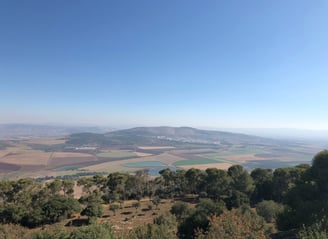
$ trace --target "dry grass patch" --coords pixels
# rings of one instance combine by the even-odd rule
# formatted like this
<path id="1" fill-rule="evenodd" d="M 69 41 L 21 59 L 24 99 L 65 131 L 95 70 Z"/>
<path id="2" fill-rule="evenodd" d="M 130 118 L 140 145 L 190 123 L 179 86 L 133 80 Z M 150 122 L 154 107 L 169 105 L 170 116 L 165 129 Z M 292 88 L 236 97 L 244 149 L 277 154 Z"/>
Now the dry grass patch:
<path id="1" fill-rule="evenodd" d="M 139 152 L 134 152 L 136 156 L 141 157 L 148 157 L 153 155 L 154 154 Z"/>
<path id="2" fill-rule="evenodd" d="M 104 210 L 104 214 L 103 218 L 99 219 L 99 221 L 104 222 L 108 222 L 113 225 L 114 230 L 119 233 L 125 233 L 136 227 L 141 226 L 148 223 L 153 223 L 154 218 L 167 213 L 171 208 L 175 201 L 169 200 L 162 200 L 160 206 L 159 204 L 158 209 L 153 205 L 149 199 L 144 199 L 140 201 L 141 206 L 137 209 L 132 206 L 136 201 L 135 200 L 125 201 L 122 209 L 117 209 L 114 217 L 114 212 L 109 210 L 109 205 L 107 204 L 103 205 Z M 152 209 L 149 209 L 149 205 L 152 205 Z M 120 204 L 114 203 L 118 205 Z"/>
<path id="3" fill-rule="evenodd" d="M 96 158 L 93 155 L 85 153 L 66 152 L 55 152 L 54 154 L 53 152 L 52 158 L 80 158 L 78 157 L 85 158 L 89 157 L 94 158 Z"/>

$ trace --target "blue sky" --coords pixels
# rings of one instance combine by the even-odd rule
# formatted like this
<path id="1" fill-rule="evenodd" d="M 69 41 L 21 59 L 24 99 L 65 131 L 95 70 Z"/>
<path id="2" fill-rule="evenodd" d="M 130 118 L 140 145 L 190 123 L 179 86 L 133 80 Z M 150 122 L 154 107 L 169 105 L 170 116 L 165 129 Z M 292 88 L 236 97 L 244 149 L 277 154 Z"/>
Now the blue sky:
<path id="1" fill-rule="evenodd" d="M 225 128 L 289 128 L 328 129 L 328 2 L 324 0 L 257 0 L 197 1 L 193 0 L 137 1 L 131 0 L 109 1 L 59 0 L 55 1 L 33 0 L 27 1 L 1 0 L 0 8 L 0 123 L 36 123 L 83 124 L 114 126 L 161 125 Z"/>

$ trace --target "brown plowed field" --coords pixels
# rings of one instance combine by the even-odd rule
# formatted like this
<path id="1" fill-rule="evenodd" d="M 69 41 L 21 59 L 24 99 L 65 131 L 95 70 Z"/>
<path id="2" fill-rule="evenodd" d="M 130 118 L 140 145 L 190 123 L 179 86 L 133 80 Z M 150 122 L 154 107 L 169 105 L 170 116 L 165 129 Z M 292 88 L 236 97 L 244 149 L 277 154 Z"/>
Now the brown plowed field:
<path id="1" fill-rule="evenodd" d="M 51 153 L 38 151 L 30 150 L 30 151 L 15 153 L 11 153 L 6 156 L 2 157 L 0 160 L 1 163 L 15 164 L 18 165 L 46 165 Z"/>
<path id="2" fill-rule="evenodd" d="M 0 173 L 7 173 L 20 170 L 21 167 L 17 165 L 13 164 L 5 163 L 0 162 Z"/>
<path id="3" fill-rule="evenodd" d="M 56 167 L 71 165 L 75 165 L 82 164 L 86 163 L 93 162 L 97 161 L 97 158 L 94 156 L 89 154 L 81 153 L 60 152 L 54 152 L 49 160 L 47 166 L 51 168 Z"/>
<path id="4" fill-rule="evenodd" d="M 67 157 L 65 158 L 52 158 L 48 166 L 53 167 L 64 166 L 68 165 L 72 165 L 81 164 L 89 162 L 93 162 L 97 161 L 95 158 L 91 157 Z"/>

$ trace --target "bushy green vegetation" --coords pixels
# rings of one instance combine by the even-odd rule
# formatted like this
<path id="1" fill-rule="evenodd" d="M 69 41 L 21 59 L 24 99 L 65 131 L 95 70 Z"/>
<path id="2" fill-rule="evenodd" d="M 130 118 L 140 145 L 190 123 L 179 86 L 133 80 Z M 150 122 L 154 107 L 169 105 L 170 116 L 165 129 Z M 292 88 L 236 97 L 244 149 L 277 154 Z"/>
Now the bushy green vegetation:
<path id="1" fill-rule="evenodd" d="M 252 210 L 243 208 L 235 209 L 229 211 L 225 211 L 219 216 L 214 216 L 210 218 L 209 224 L 209 228 L 206 232 L 200 231 L 196 237 L 198 239 L 227 239 L 225 238 L 234 239 L 266 239 L 268 238 L 266 234 L 265 225 L 263 219 L 256 214 Z"/>
<path id="2" fill-rule="evenodd" d="M 106 224 L 101 224 L 103 225 L 97 224 L 93 224 L 93 225 L 82 227 L 72 232 L 69 238 L 72 239 L 114 239 L 115 237 L 112 229 L 110 225 Z"/>
<path id="3" fill-rule="evenodd" d="M 55 144 L 51 145 L 37 144 L 29 144 L 27 145 L 33 149 L 38 150 L 39 150 L 47 152 L 52 152 L 61 151 L 65 149 L 65 144 Z"/>
<path id="4" fill-rule="evenodd" d="M 62 228 L 57 228 L 50 230 L 43 230 L 39 232 L 34 233 L 30 235 L 30 238 L 37 239 L 113 239 L 115 238 L 111 225 L 107 224 L 91 224 L 93 225 L 83 226 L 75 230 L 70 233 Z"/>
<path id="5" fill-rule="evenodd" d="M 34 238 L 38 239 L 53 238 L 65 239 L 72 238 L 79 238 L 166 239 L 178 238 L 182 239 L 247 238 L 268 238 L 278 231 L 274 236 L 279 239 L 280 232 L 287 232 L 292 238 L 309 239 L 315 238 L 322 239 L 327 238 L 328 188 L 328 151 L 322 151 L 314 157 L 312 166 L 303 165 L 287 168 L 280 168 L 273 171 L 269 169 L 255 169 L 250 173 L 239 165 L 231 166 L 227 171 L 214 168 L 210 168 L 204 171 L 195 169 L 172 171 L 168 169 L 161 170 L 159 177 L 150 179 L 146 171 L 139 171 L 133 174 L 115 172 L 106 177 L 101 175 L 80 178 L 77 182 L 83 189 L 83 194 L 78 201 L 73 198 L 73 187 L 76 182 L 69 180 L 55 180 L 45 183 L 40 183 L 30 179 L 22 179 L 14 181 L 0 181 L 0 224 L 0 238 Z M 142 225 L 120 235 L 116 234 L 111 226 L 107 224 L 99 224 L 98 218 L 102 216 L 104 208 L 102 204 L 107 203 L 115 215 L 127 199 L 136 200 L 131 204 L 134 208 L 133 217 L 139 217 L 142 198 L 149 198 L 150 207 L 142 210 L 152 210 L 154 215 L 164 199 L 176 200 L 168 214 L 154 217 L 154 223 Z M 45 230 L 34 232 L 29 231 L 25 227 L 33 228 L 64 221 L 69 225 L 73 224 L 70 218 L 73 214 L 84 216 L 87 226 L 76 228 L 67 229 L 60 227 L 55 230 Z M 184 202 L 188 200 L 193 202 Z"/>
<path id="6" fill-rule="evenodd" d="M 73 185 L 66 181 L 62 181 L 56 180 L 48 184 L 44 187 L 40 184 L 31 179 L 22 179 L 15 181 L 0 181 L 0 223 L 4 224 L 9 223 L 19 224 L 23 226 L 32 227 L 36 227 L 45 224 L 58 222 L 66 218 L 69 218 L 74 213 L 80 211 L 80 205 L 76 200 L 71 197 Z M 66 195 L 60 195 L 61 192 Z"/>
<path id="7" fill-rule="evenodd" d="M 266 222 L 271 223 L 276 221 L 278 215 L 282 213 L 284 209 L 282 204 L 280 204 L 271 200 L 268 201 L 264 200 L 256 205 L 256 212 L 266 220 Z"/>
<path id="8" fill-rule="evenodd" d="M 310 226 L 303 226 L 303 227 L 298 234 L 299 238 L 302 239 L 328 239 L 328 228 L 327 219 L 325 218 L 318 222 L 316 222 Z"/>

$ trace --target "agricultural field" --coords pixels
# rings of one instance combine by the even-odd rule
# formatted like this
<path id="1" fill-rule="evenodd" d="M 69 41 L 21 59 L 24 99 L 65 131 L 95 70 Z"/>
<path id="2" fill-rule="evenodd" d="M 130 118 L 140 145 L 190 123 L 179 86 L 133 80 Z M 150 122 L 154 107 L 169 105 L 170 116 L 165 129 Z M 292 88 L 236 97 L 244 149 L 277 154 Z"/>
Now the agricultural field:
<path id="1" fill-rule="evenodd" d="M 167 165 L 159 161 L 141 161 L 143 162 L 127 163 L 124 165 L 127 167 L 167 167 Z"/>
<path id="2" fill-rule="evenodd" d="M 97 161 L 97 158 L 94 156 L 89 154 L 83 153 L 62 152 L 61 152 L 54 152 L 51 156 L 47 165 L 47 168 L 52 168 L 58 171 L 58 167 L 62 167 L 64 166 L 68 167 L 71 166 L 75 166 L 75 168 L 79 168 L 79 164 L 80 165 L 91 163 Z"/>
<path id="3" fill-rule="evenodd" d="M 138 157 L 146 157 L 151 156 L 154 154 L 148 153 L 138 152 L 134 152 L 134 154 Z"/>
<path id="4" fill-rule="evenodd" d="M 171 146 L 139 146 L 138 149 L 147 150 L 161 150 L 165 149 L 163 150 L 171 149 L 175 149 L 175 147 Z"/>
<path id="5" fill-rule="evenodd" d="M 5 163 L 1 162 L 0 165 L 0 174 L 4 174 L 20 170 L 22 168 L 18 165 Z"/>
<path id="6" fill-rule="evenodd" d="M 135 157 L 138 155 L 133 152 L 129 151 L 118 151 L 114 150 L 116 151 L 112 151 L 99 153 L 95 156 L 102 158 L 117 158 L 121 159 Z"/>
<path id="7" fill-rule="evenodd" d="M 135 158 L 106 162 L 82 168 L 83 170 L 90 171 L 96 171 L 100 170 L 108 173 L 119 171 L 124 172 L 133 172 L 137 170 L 143 169 L 147 169 L 153 172 L 157 172 L 162 169 L 167 168 L 174 168 L 173 163 L 177 161 L 184 159 L 167 153 L 163 153 L 165 154 L 154 155 L 146 157 L 139 158 Z"/>
<path id="8" fill-rule="evenodd" d="M 206 159 L 202 160 L 184 160 L 178 161 L 172 164 L 177 167 L 181 166 L 192 165 L 209 164 L 218 163 L 218 161 L 211 159 Z"/>
<path id="9" fill-rule="evenodd" d="M 51 153 L 44 152 L 35 150 L 26 150 L 22 151 L 11 152 L 0 159 L 0 162 L 18 165 L 42 165 L 46 166 L 51 155 Z"/>
<path id="10" fill-rule="evenodd" d="M 12 146 L 0 151 L 0 175 L 11 175 L 16 178 L 21 175 L 34 177 L 41 176 L 56 176 L 73 175 L 82 172 L 94 172 L 109 173 L 117 171 L 128 172 L 132 172 L 142 169 L 148 169 L 151 175 L 156 175 L 161 170 L 168 167 L 173 170 L 194 168 L 205 169 L 211 167 L 225 169 L 234 164 L 240 164 L 249 169 L 260 167 L 267 167 L 271 168 L 295 165 L 295 162 L 303 162 L 304 155 L 292 153 L 287 154 L 283 157 L 274 152 L 268 150 L 240 149 L 233 149 L 229 152 L 218 149 L 197 148 L 179 149 L 168 146 L 166 152 L 164 146 L 142 147 L 142 152 L 128 150 L 110 149 L 104 149 L 96 154 L 80 152 L 47 152 L 30 148 L 28 145 L 23 143 Z M 55 144 L 60 143 L 53 139 L 47 142 Z M 34 142 L 41 143 L 34 140 Z"/>
<path id="11" fill-rule="evenodd" d="M 120 136 L 115 134 L 114 136 L 85 134 L 76 135 L 72 138 L 36 138 L 30 139 L 1 141 L 0 156 L 0 178 L 7 178 L 59 176 L 71 176 L 84 174 L 111 173 L 116 171 L 125 172 L 134 172 L 145 168 L 152 175 L 157 175 L 160 170 L 167 168 L 174 170 L 194 168 L 204 169 L 212 167 L 225 169 L 235 164 L 239 164 L 250 170 L 258 167 L 267 168 L 287 167 L 302 163 L 310 163 L 314 154 L 323 148 L 313 144 L 294 144 L 267 140 L 261 145 L 256 137 L 254 143 L 246 143 L 255 139 L 250 136 L 242 136 L 240 141 L 231 133 L 232 143 L 227 143 L 228 138 L 218 144 L 208 143 L 200 143 L 192 138 L 181 139 L 182 135 L 174 142 L 170 134 L 170 141 L 152 136 L 140 136 L 132 138 L 141 140 L 139 146 L 136 141 L 131 145 L 129 139 L 125 145 L 124 140 L 130 138 L 130 134 Z M 217 138 L 219 133 L 215 133 L 213 139 L 217 143 Z M 194 132 L 192 131 L 191 137 L 196 137 Z M 120 138 L 120 142 L 112 140 Z M 227 138 L 226 133 L 221 136 Z M 73 145 L 72 142 L 79 142 Z"/>

